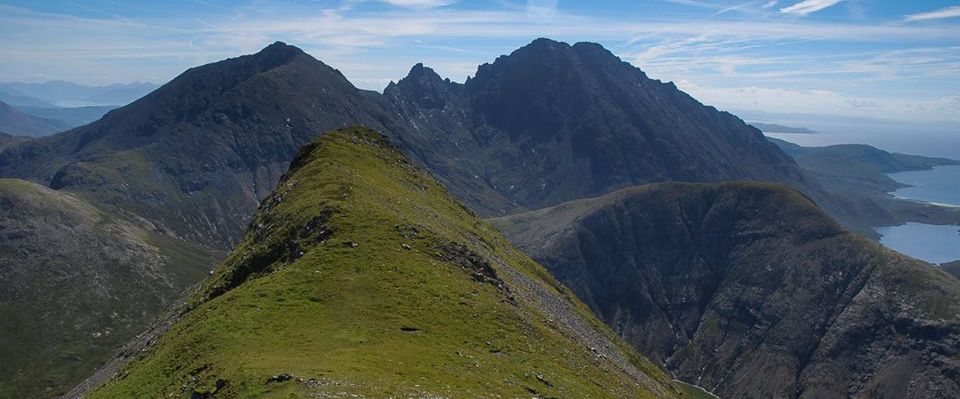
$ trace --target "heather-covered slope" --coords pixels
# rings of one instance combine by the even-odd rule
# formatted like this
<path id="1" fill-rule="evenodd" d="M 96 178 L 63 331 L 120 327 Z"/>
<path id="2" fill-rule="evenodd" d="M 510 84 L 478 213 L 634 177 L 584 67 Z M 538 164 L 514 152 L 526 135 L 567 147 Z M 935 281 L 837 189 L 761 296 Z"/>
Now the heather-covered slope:
<path id="1" fill-rule="evenodd" d="M 261 205 L 243 241 L 191 301 L 182 317 L 116 378 L 91 394 L 89 398 L 216 397 L 475 397 L 479 396 L 592 398 L 680 397 L 668 377 L 647 361 L 635 355 L 540 266 L 511 247 L 498 233 L 455 201 L 429 174 L 413 166 L 383 137 L 367 129 L 353 128 L 328 133 L 300 151 L 273 194 Z"/>
<path id="2" fill-rule="evenodd" d="M 960 390 L 960 282 L 932 266 L 894 252 L 844 231 L 803 195 L 781 186 L 752 183 L 702 184 L 661 183 L 622 190 L 595 198 L 495 220 L 511 241 L 539 261 L 576 292 L 597 314 L 638 349 L 664 365 L 682 379 L 698 383 L 725 398 L 914 398 L 957 397 Z"/>
<path id="3" fill-rule="evenodd" d="M 157 90 L 127 106 L 111 111 L 98 121 L 56 136 L 33 141 L 0 153 L 0 175 L 27 179 L 147 218 L 181 238 L 227 248 L 237 241 L 258 201 L 268 194 L 299 147 L 324 130 L 357 123 L 382 129 L 389 117 L 334 69 L 291 46 L 278 42 L 257 53 L 190 69 Z"/>
<path id="4" fill-rule="evenodd" d="M 174 304 L 185 286 L 198 280 L 212 268 L 217 257 L 208 250 L 172 240 L 154 232 L 141 221 L 134 223 L 118 216 L 105 213 L 79 198 L 25 181 L 0 178 L 0 328 L 0 398 L 46 398 L 58 396 L 94 371 L 112 356 L 114 349 L 137 334 L 156 313 Z"/>
<path id="5" fill-rule="evenodd" d="M 528 45 L 479 68 L 475 76 L 460 84 L 441 79 L 434 71 L 418 63 L 405 78 L 385 88 L 384 97 L 408 125 L 405 141 L 421 149 L 433 172 L 450 181 L 453 189 L 469 206 L 489 216 L 513 212 L 517 208 L 537 208 L 579 198 L 598 195 L 624 186 L 667 180 L 704 181 L 739 180 L 768 180 L 810 188 L 796 164 L 758 131 L 731 114 L 703 105 L 671 84 L 648 78 L 642 71 L 618 58 L 596 43 L 569 44 L 539 38 Z M 515 205 L 484 201 L 489 195 L 476 195 L 464 186 L 485 184 Z"/>

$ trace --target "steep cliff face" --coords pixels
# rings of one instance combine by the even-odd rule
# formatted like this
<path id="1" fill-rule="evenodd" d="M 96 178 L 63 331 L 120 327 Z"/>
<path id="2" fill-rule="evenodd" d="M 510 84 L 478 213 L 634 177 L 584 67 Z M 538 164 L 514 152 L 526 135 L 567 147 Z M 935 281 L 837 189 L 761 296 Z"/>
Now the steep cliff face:
<path id="1" fill-rule="evenodd" d="M 462 184 L 470 181 L 483 182 L 510 202 L 483 202 L 487 196 L 463 196 L 470 206 L 488 215 L 508 213 L 517 207 L 537 208 L 577 198 L 602 194 L 614 189 L 641 183 L 669 180 L 703 181 L 740 180 L 767 180 L 803 186 L 808 185 L 796 164 L 758 131 L 732 115 L 701 104 L 672 85 L 648 78 L 643 72 L 593 43 L 568 44 L 539 38 L 528 45 L 479 68 L 475 77 L 462 84 L 442 80 L 435 72 L 421 65 L 415 66 L 406 78 L 386 88 L 383 95 L 407 124 L 406 142 L 429 142 L 431 146 L 422 146 L 432 171 L 446 179 Z"/>
<path id="2" fill-rule="evenodd" d="M 174 304 L 181 295 L 183 287 L 200 279 L 215 264 L 216 254 L 204 248 L 172 240 L 154 232 L 144 223 L 105 213 L 79 198 L 24 181 L 0 178 L 0 317 L 0 360 L 0 398 L 41 398 L 58 396 L 94 371 L 112 356 L 113 350 L 141 331 L 156 313 Z"/>
<path id="3" fill-rule="evenodd" d="M 960 312 L 960 282 L 942 271 L 847 233 L 801 194 L 781 186 L 746 183 L 708 185 L 662 183 L 623 190 L 594 199 L 583 200 L 496 220 L 509 239 L 552 271 L 563 282 L 572 288 L 600 317 L 643 353 L 662 363 L 683 380 L 695 382 L 724 397 L 763 398 L 908 398 L 951 397 L 960 394 Z"/>
<path id="4" fill-rule="evenodd" d="M 474 217 L 425 172 L 413 166 L 384 137 L 365 129 L 345 129 L 327 133 L 299 153 L 274 192 L 261 206 L 241 244 L 196 295 L 178 321 L 114 379 L 88 396 L 92 398 L 179 397 L 466 397 L 495 395 L 504 397 L 639 398 L 683 396 L 666 375 L 633 352 L 537 264 L 514 249 L 487 224 Z"/>

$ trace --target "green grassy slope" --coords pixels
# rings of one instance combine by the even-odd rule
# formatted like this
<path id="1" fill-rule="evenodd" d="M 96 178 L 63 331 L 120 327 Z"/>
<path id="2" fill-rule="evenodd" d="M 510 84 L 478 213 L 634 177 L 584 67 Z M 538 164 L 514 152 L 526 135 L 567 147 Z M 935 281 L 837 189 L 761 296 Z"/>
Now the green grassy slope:
<path id="1" fill-rule="evenodd" d="M 137 334 L 152 317 L 175 302 L 183 293 L 183 288 L 193 283 L 211 269 L 220 255 L 211 251 L 165 237 L 119 216 L 105 213 L 82 199 L 32 183 L 13 179 L 0 179 L 0 333 L 0 398 L 51 398 L 61 395 L 112 357 L 117 348 Z"/>
<path id="2" fill-rule="evenodd" d="M 495 230 L 462 207 L 428 174 L 416 168 L 378 134 L 366 129 L 354 128 L 331 132 L 302 149 L 272 195 L 262 204 L 243 241 L 186 307 L 190 310 L 141 357 L 132 361 L 119 376 L 91 394 L 90 398 L 169 397 L 351 397 L 548 397 L 579 398 L 678 397 L 685 395 L 655 366 L 632 352 L 540 266 L 510 246 Z"/>

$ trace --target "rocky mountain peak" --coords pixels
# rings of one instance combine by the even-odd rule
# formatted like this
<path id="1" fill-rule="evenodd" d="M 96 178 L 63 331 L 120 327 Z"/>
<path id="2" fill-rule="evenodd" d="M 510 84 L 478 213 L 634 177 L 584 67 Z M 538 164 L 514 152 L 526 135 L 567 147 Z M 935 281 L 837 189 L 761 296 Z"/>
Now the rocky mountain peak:
<path id="1" fill-rule="evenodd" d="M 300 55 L 305 54 L 301 49 L 295 46 L 287 44 L 281 41 L 276 41 L 266 47 L 255 55 L 259 57 L 282 59 L 288 60 L 293 57 Z"/>
<path id="2" fill-rule="evenodd" d="M 411 100 L 419 106 L 429 109 L 442 108 L 459 89 L 459 85 L 452 82 L 448 79 L 444 79 L 431 68 L 425 66 L 420 62 L 412 67 L 407 76 L 396 83 L 392 83 L 384 90 L 384 94 L 389 97 L 403 97 Z"/>

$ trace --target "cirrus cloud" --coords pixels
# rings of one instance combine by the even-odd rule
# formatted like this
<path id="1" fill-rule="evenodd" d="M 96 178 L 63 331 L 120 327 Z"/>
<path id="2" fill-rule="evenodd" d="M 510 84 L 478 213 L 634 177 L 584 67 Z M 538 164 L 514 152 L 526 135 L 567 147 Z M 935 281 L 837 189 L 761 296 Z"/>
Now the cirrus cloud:
<path id="1" fill-rule="evenodd" d="M 960 6 L 955 6 L 951 7 L 948 7 L 933 11 L 909 15 L 908 15 L 903 18 L 907 21 L 919 21 L 939 19 L 960 17 Z"/>
<path id="2" fill-rule="evenodd" d="M 797 15 L 800 16 L 804 16 L 828 8 L 841 2 L 843 0 L 804 0 L 787 7 L 785 7 L 780 9 L 780 13 Z"/>

